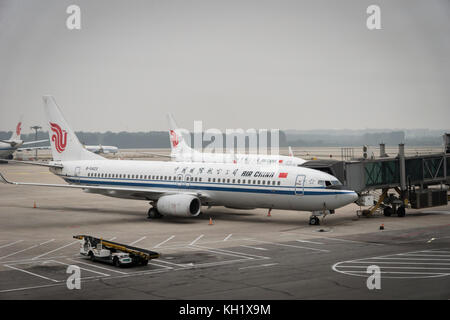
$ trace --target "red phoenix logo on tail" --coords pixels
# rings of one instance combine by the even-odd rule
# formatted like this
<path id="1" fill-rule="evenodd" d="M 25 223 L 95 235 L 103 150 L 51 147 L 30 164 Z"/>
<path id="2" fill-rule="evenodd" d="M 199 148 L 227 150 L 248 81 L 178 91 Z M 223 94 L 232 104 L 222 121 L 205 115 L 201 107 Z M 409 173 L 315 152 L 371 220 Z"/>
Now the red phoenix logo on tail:
<path id="1" fill-rule="evenodd" d="M 16 127 L 16 135 L 18 135 L 19 136 L 21 132 L 21 122 L 19 122 Z"/>
<path id="2" fill-rule="evenodd" d="M 55 143 L 55 147 L 58 153 L 60 153 L 64 151 L 66 147 L 67 143 L 67 133 L 66 131 L 61 129 L 61 128 L 58 124 L 54 123 L 50 123 L 51 129 L 54 133 L 51 138 L 51 140 Z"/>
<path id="3" fill-rule="evenodd" d="M 178 137 L 175 131 L 174 130 L 170 130 L 170 140 L 174 148 L 175 147 L 178 145 L 179 141 Z"/>

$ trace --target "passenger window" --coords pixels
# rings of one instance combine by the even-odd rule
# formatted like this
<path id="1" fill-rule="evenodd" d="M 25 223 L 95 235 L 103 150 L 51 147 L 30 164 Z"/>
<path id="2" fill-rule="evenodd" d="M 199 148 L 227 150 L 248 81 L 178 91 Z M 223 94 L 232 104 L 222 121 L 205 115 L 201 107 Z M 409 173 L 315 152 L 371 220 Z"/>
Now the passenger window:
<path id="1" fill-rule="evenodd" d="M 232 181 L 233 185 L 235 183 L 235 179 L 233 179 Z"/>
<path id="2" fill-rule="evenodd" d="M 213 182 L 215 182 L 215 180 L 217 179 L 213 178 Z"/>
<path id="3" fill-rule="evenodd" d="M 208 178 L 208 182 L 211 182 L 211 178 Z"/>
<path id="4" fill-rule="evenodd" d="M 280 185 L 280 181 L 279 180 L 277 184 Z"/>
<path id="5" fill-rule="evenodd" d="M 203 181 L 202 180 L 201 176 L 200 178 L 199 176 L 199 182 Z"/>

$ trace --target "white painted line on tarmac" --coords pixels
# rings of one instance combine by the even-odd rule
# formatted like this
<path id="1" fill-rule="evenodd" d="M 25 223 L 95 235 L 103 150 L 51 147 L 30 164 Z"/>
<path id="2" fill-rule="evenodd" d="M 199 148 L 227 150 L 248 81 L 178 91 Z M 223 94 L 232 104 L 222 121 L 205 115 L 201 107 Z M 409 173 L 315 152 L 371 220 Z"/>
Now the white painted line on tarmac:
<path id="1" fill-rule="evenodd" d="M 101 273 L 103 272 L 96 271 L 89 269 L 77 266 L 82 270 L 83 270 L 94 273 L 99 274 L 103 276 L 110 276 L 109 274 Z M 49 262 L 52 262 L 64 265 L 70 266 L 69 264 L 58 261 L 53 260 L 49 260 Z"/>
<path id="2" fill-rule="evenodd" d="M 24 241 L 25 240 L 19 240 L 5 245 L 0 246 L 0 248 L 3 248 L 8 247 L 13 245 Z"/>
<path id="3" fill-rule="evenodd" d="M 397 264 L 416 265 L 450 265 L 450 263 L 431 263 L 423 262 L 401 262 L 395 261 L 397 262 L 381 261 L 370 261 L 358 260 L 355 260 L 351 261 L 345 261 L 346 264 L 354 263 L 357 264 L 382 264 Z"/>
<path id="4" fill-rule="evenodd" d="M 420 261 L 450 261 L 450 259 L 438 259 L 432 258 L 428 259 L 418 258 L 406 258 L 388 257 L 374 257 L 372 258 L 366 258 L 366 260 L 376 259 L 389 260 L 403 260 Z"/>
<path id="5" fill-rule="evenodd" d="M 343 239 L 338 238 L 326 237 L 325 239 L 333 240 L 338 241 L 347 242 L 356 243 L 365 244 L 378 245 L 382 246 L 385 244 L 369 242 L 359 241 Z"/>
<path id="6" fill-rule="evenodd" d="M 290 247 L 304 249 L 316 251 L 325 252 L 330 252 L 330 250 L 320 249 L 308 247 L 299 246 L 286 244 L 270 242 L 259 240 L 253 240 L 249 239 L 250 241 L 254 241 L 264 243 L 280 246 Z"/>
<path id="7" fill-rule="evenodd" d="M 12 269 L 26 273 L 34 276 L 48 280 L 54 282 L 60 282 L 60 281 L 53 279 L 37 274 L 30 272 L 29 271 L 14 267 L 5 264 L 4 266 L 5 266 Z"/>
<path id="8" fill-rule="evenodd" d="M 135 241 L 129 244 L 130 245 L 132 246 L 133 245 L 147 238 L 145 237 L 147 236 L 144 236 Z"/>
<path id="9" fill-rule="evenodd" d="M 167 239 L 163 241 L 160 243 L 159 243 L 152 248 L 157 248 L 169 241 L 175 237 L 175 235 L 170 236 L 168 239 Z"/>
<path id="10" fill-rule="evenodd" d="M 223 241 L 226 241 L 231 238 L 232 234 L 229 234 L 226 238 L 225 237 Z"/>
<path id="11" fill-rule="evenodd" d="M 51 240 L 44 242 L 40 244 L 37 244 L 27 248 L 14 252 L 4 256 L 0 257 L 0 259 L 6 258 L 17 254 L 34 248 L 38 247 L 47 243 L 49 243 L 55 240 L 56 239 L 51 239 Z"/>
<path id="12" fill-rule="evenodd" d="M 242 267 L 238 269 L 240 270 L 254 268 L 264 267 L 268 267 L 276 265 L 278 265 L 278 263 L 269 263 L 271 264 L 267 264 L 259 265 L 252 266 Z"/>
<path id="13" fill-rule="evenodd" d="M 218 254 L 221 254 L 235 256 L 240 258 L 251 259 L 270 259 L 269 257 L 261 256 L 235 251 L 227 250 L 219 248 L 214 248 L 203 246 L 195 245 L 194 248 L 199 248 L 203 250 Z"/>
<path id="14" fill-rule="evenodd" d="M 150 265 L 152 265 L 168 269 L 173 269 L 173 267 L 163 265 L 152 262 L 147 263 Z"/>
<path id="15" fill-rule="evenodd" d="M 387 271 L 389 272 L 383 272 L 383 271 L 380 273 L 385 274 L 399 274 L 418 275 L 430 275 L 441 276 L 450 275 L 450 273 L 432 272 L 399 272 L 401 271 L 397 272 L 391 271 L 393 272 Z M 353 271 L 346 271 L 349 273 L 358 273 L 367 274 L 367 271 L 356 271 L 351 270 Z"/>
<path id="16" fill-rule="evenodd" d="M 410 269 L 429 270 L 450 270 L 450 268 L 446 267 L 447 268 L 431 267 L 407 267 L 399 266 L 401 267 L 393 266 L 380 266 L 380 268 L 381 270 L 386 269 Z M 349 266 L 341 265 L 337 268 L 360 268 L 367 269 L 368 266 Z"/>
<path id="17" fill-rule="evenodd" d="M 296 239 L 295 241 L 305 243 L 309 243 L 313 244 L 324 245 L 324 243 L 318 242 L 313 241 L 305 240 Z"/>
<path id="18" fill-rule="evenodd" d="M 111 272 L 115 272 L 121 274 L 128 274 L 128 273 L 116 270 L 114 270 L 109 268 L 103 267 L 96 265 L 80 261 L 79 261 L 72 259 L 67 259 L 67 260 L 75 262 L 77 264 L 82 264 L 87 265 L 92 267 L 101 269 L 106 270 Z"/>
<path id="19" fill-rule="evenodd" d="M 56 284 L 44 285 L 39 286 L 27 287 L 18 288 L 10 289 L 0 290 L 0 293 L 5 293 L 9 292 L 20 291 L 36 289 L 52 287 L 59 286 L 62 284 L 60 283 Z"/>
<path id="20" fill-rule="evenodd" d="M 240 247 L 250 248 L 253 249 L 258 250 L 267 251 L 268 249 L 260 247 L 256 247 L 245 245 L 240 245 Z"/>
<path id="21" fill-rule="evenodd" d="M 49 254 L 57 251 L 66 247 L 70 246 L 74 244 L 79 243 L 79 240 L 76 241 L 63 246 L 50 251 L 40 255 L 33 258 L 31 259 L 34 260 L 35 260 L 41 257 L 45 256 Z"/>
<path id="22" fill-rule="evenodd" d="M 199 240 L 204 236 L 203 234 L 199 236 L 190 243 L 189 245 L 192 246 Z"/>
<path id="23" fill-rule="evenodd" d="M 173 265 L 183 268 L 187 267 L 186 266 L 186 265 L 174 263 L 169 261 L 164 260 L 160 258 L 157 260 L 160 262 L 169 264 Z"/>
<path id="24" fill-rule="evenodd" d="M 426 254 L 417 254 L 413 253 L 415 254 L 398 254 L 401 256 L 405 256 L 412 257 L 416 256 L 427 257 L 450 257 L 450 255 L 442 255 Z"/>

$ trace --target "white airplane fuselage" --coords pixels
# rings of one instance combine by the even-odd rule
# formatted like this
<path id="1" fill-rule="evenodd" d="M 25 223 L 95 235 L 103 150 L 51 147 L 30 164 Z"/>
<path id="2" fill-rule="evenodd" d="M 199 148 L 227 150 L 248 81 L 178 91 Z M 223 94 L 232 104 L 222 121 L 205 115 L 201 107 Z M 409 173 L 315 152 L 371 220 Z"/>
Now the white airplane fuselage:
<path id="1" fill-rule="evenodd" d="M 354 191 L 325 188 L 326 184 L 339 184 L 336 178 L 320 171 L 301 167 L 247 165 L 208 163 L 122 160 L 77 160 L 73 161 L 54 162 L 62 164 L 64 168 L 50 168 L 50 171 L 59 176 L 69 183 L 90 186 L 110 186 L 119 189 L 110 191 L 104 190 L 85 190 L 92 192 L 114 197 L 155 201 L 138 192 L 134 194 L 129 192 L 125 193 L 120 192 L 120 187 L 156 190 L 164 190 L 166 195 L 172 193 L 177 194 L 181 193 L 200 194 L 208 200 L 202 200 L 202 205 L 215 206 L 223 206 L 235 208 L 268 208 L 289 210 L 310 211 L 333 210 L 353 202 L 357 199 L 357 195 Z"/>
<path id="2" fill-rule="evenodd" d="M 307 161 L 300 158 L 288 156 L 278 155 L 247 154 L 234 153 L 214 153 L 200 152 L 193 150 L 189 152 L 172 151 L 171 156 L 173 161 L 182 162 L 194 162 L 217 163 L 237 163 L 242 164 L 265 165 L 270 165 L 297 166 L 301 165 Z"/>
<path id="3" fill-rule="evenodd" d="M 22 145 L 23 141 L 19 140 L 21 141 L 14 141 L 14 146 L 8 143 L 0 142 L 0 159 L 10 159 L 16 150 Z"/>

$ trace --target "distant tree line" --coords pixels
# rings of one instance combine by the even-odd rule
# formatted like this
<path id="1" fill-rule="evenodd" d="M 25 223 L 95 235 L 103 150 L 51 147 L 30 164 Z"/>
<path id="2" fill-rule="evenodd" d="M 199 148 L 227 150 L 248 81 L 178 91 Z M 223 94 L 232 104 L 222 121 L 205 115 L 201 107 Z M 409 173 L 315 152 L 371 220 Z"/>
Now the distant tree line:
<path id="1" fill-rule="evenodd" d="M 442 136 L 430 136 L 407 138 L 403 131 L 383 132 L 355 134 L 337 133 L 313 133 L 309 132 L 305 133 L 300 132 L 292 133 L 286 133 L 280 130 L 279 135 L 279 147 L 285 147 L 289 146 L 296 147 L 302 147 L 309 146 L 313 147 L 342 146 L 357 146 L 368 145 L 375 146 L 382 142 L 388 145 L 398 145 L 400 142 L 410 146 L 437 146 L 442 145 Z M 135 132 L 109 132 L 75 132 L 81 142 L 87 145 L 112 145 L 121 148 L 170 148 L 169 135 L 167 131 Z M 35 140 L 35 133 L 22 134 L 23 141 L 30 141 Z M 5 140 L 10 138 L 12 132 L 0 131 L 0 139 Z M 38 131 L 37 140 L 48 139 L 48 133 L 43 131 Z M 245 142 L 246 148 L 250 144 L 247 136 Z M 267 139 L 270 148 L 270 132 Z M 210 141 L 204 141 L 203 146 L 208 145 Z M 193 136 L 191 133 L 191 145 L 193 145 Z M 39 144 L 40 145 L 48 145 L 48 142 Z M 223 134 L 223 141 L 225 141 L 225 134 Z M 234 137 L 236 144 L 238 138 Z"/>

